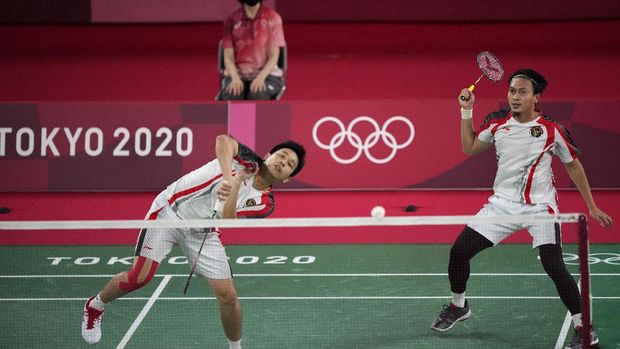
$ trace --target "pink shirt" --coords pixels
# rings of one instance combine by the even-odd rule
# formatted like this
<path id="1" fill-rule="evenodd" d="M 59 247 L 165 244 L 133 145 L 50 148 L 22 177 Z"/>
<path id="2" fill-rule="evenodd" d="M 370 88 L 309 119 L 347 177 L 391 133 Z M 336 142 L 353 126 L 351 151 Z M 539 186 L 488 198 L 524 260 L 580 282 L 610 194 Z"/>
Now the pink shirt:
<path id="1" fill-rule="evenodd" d="M 269 50 L 274 47 L 285 47 L 285 42 L 281 16 L 270 8 L 261 5 L 254 19 L 248 18 L 242 7 L 231 14 L 224 23 L 223 48 L 233 48 L 235 53 L 235 64 L 242 79 L 254 79 L 262 69 L 267 60 Z M 270 73 L 272 75 L 281 76 L 282 72 L 276 65 Z"/>

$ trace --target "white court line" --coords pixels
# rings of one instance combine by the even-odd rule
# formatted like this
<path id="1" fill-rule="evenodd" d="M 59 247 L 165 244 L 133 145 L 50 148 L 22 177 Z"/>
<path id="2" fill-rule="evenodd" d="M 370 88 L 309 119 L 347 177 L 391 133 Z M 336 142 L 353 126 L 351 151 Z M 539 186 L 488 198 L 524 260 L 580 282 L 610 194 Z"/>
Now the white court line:
<path id="1" fill-rule="evenodd" d="M 570 326 L 572 322 L 572 317 L 570 313 L 570 311 L 567 311 L 564 321 L 556 342 L 554 349 L 563 349 L 563 344 L 565 341 L 567 336 L 570 329 Z M 577 282 L 578 289 L 581 294 L 581 284 L 579 279 Z"/>
<path id="2" fill-rule="evenodd" d="M 449 296 L 441 295 L 443 296 L 280 296 L 263 296 L 259 297 L 245 296 L 237 297 L 241 300 L 334 300 L 338 299 L 343 300 L 416 300 L 439 299 L 449 299 Z M 559 296 L 468 296 L 467 299 L 493 299 L 502 300 L 506 299 L 511 300 L 550 300 L 559 299 Z M 63 301 L 78 301 L 83 302 L 86 298 L 0 298 L 0 302 L 12 302 Z M 157 301 L 183 301 L 206 300 L 216 300 L 216 297 L 157 297 Z M 153 297 L 122 297 L 115 301 L 140 301 L 149 300 Z M 594 300 L 620 300 L 620 296 L 609 296 L 607 297 L 593 297 Z"/>
<path id="3" fill-rule="evenodd" d="M 565 342 L 567 336 L 572 322 L 572 318 L 570 312 L 567 312 L 561 329 L 555 346 L 554 349 L 563 349 L 564 347 L 563 343 Z"/>
<path id="4" fill-rule="evenodd" d="M 153 305 L 168 283 L 172 278 L 166 275 L 155 291 L 149 299 L 147 303 L 142 310 L 116 348 L 119 349 L 123 349 L 126 345 L 137 329 L 142 321 L 148 313 Z"/>
<path id="5" fill-rule="evenodd" d="M 265 273 L 267 274 L 235 274 L 234 277 L 387 277 L 410 276 L 447 276 L 447 273 L 317 273 L 313 274 L 301 273 L 290 273 L 286 274 L 280 273 L 276 274 Z M 93 274 L 55 275 L 46 275 L 0 275 L 0 279 L 13 279 L 58 278 L 104 278 L 113 277 L 113 274 Z M 470 276 L 547 276 L 547 273 L 471 273 Z M 187 277 L 187 274 L 158 274 L 153 277 Z M 590 276 L 620 276 L 620 273 L 591 273 Z M 579 276 L 579 273 L 573 273 L 572 276 Z"/>

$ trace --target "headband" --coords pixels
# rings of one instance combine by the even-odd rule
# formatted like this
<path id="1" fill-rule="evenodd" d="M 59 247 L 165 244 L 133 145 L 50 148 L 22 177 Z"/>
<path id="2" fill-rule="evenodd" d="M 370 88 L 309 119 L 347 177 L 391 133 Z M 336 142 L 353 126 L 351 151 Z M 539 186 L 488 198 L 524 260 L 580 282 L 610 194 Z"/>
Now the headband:
<path id="1" fill-rule="evenodd" d="M 516 78 L 518 77 L 527 79 L 531 81 L 536 85 L 538 85 L 536 81 L 532 78 L 526 75 L 522 74 L 517 74 L 519 75 L 515 75 L 512 79 Z"/>

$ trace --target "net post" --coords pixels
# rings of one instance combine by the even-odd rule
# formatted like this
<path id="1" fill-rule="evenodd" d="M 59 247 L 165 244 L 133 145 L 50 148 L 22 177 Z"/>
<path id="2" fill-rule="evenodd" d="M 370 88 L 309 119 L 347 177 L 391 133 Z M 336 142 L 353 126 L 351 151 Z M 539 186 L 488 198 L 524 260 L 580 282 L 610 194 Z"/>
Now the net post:
<path id="1" fill-rule="evenodd" d="M 582 328 L 583 332 L 582 336 L 583 342 L 583 348 L 588 349 L 592 347 L 590 346 L 591 340 L 591 320 L 590 291 L 590 280 L 589 257 L 589 248 L 588 225 L 586 216 L 583 214 L 579 214 L 579 226 L 578 230 L 579 240 L 579 259 L 580 263 L 581 285 L 582 318 L 583 327 Z"/>

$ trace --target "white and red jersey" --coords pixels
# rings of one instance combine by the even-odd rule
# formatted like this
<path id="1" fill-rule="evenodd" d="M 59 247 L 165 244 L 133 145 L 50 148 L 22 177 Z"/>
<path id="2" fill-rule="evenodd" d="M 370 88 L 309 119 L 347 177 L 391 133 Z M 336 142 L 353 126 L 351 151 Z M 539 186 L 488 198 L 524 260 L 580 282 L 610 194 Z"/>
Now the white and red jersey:
<path id="1" fill-rule="evenodd" d="M 238 69 L 238 73 L 242 78 L 251 80 L 255 78 L 265 65 L 270 50 L 275 47 L 282 47 L 286 46 L 281 16 L 274 10 L 261 4 L 259 9 L 254 19 L 249 18 L 242 7 L 234 12 L 224 21 L 223 48 L 233 48 L 235 55 L 235 63 Z M 282 77 L 283 73 L 280 68 L 276 65 L 269 74 Z"/>
<path id="2" fill-rule="evenodd" d="M 553 184 L 554 180 L 551 164 L 553 155 L 557 155 L 564 164 L 575 160 L 580 152 L 572 140 L 567 130 L 551 118 L 539 112 L 539 117 L 534 120 L 524 123 L 520 123 L 512 117 L 512 112 L 500 111 L 489 115 L 481 126 L 478 138 L 482 141 L 495 144 L 498 167 L 493 188 L 496 195 L 510 201 L 531 204 L 545 203 L 557 208 L 557 194 Z"/>
<path id="3" fill-rule="evenodd" d="M 167 206 L 181 219 L 201 219 L 212 218 L 214 208 L 217 202 L 217 190 L 222 180 L 222 171 L 217 158 L 201 167 L 185 175 L 170 185 L 156 197 L 147 216 L 148 218 Z M 255 175 L 241 184 L 237 201 L 237 217 L 242 218 L 262 218 L 271 214 L 274 208 L 274 201 L 271 189 L 264 191 L 257 190 L 253 187 Z M 232 166 L 233 174 L 256 163 L 262 160 L 248 147 L 240 143 L 238 155 L 233 160 Z"/>

